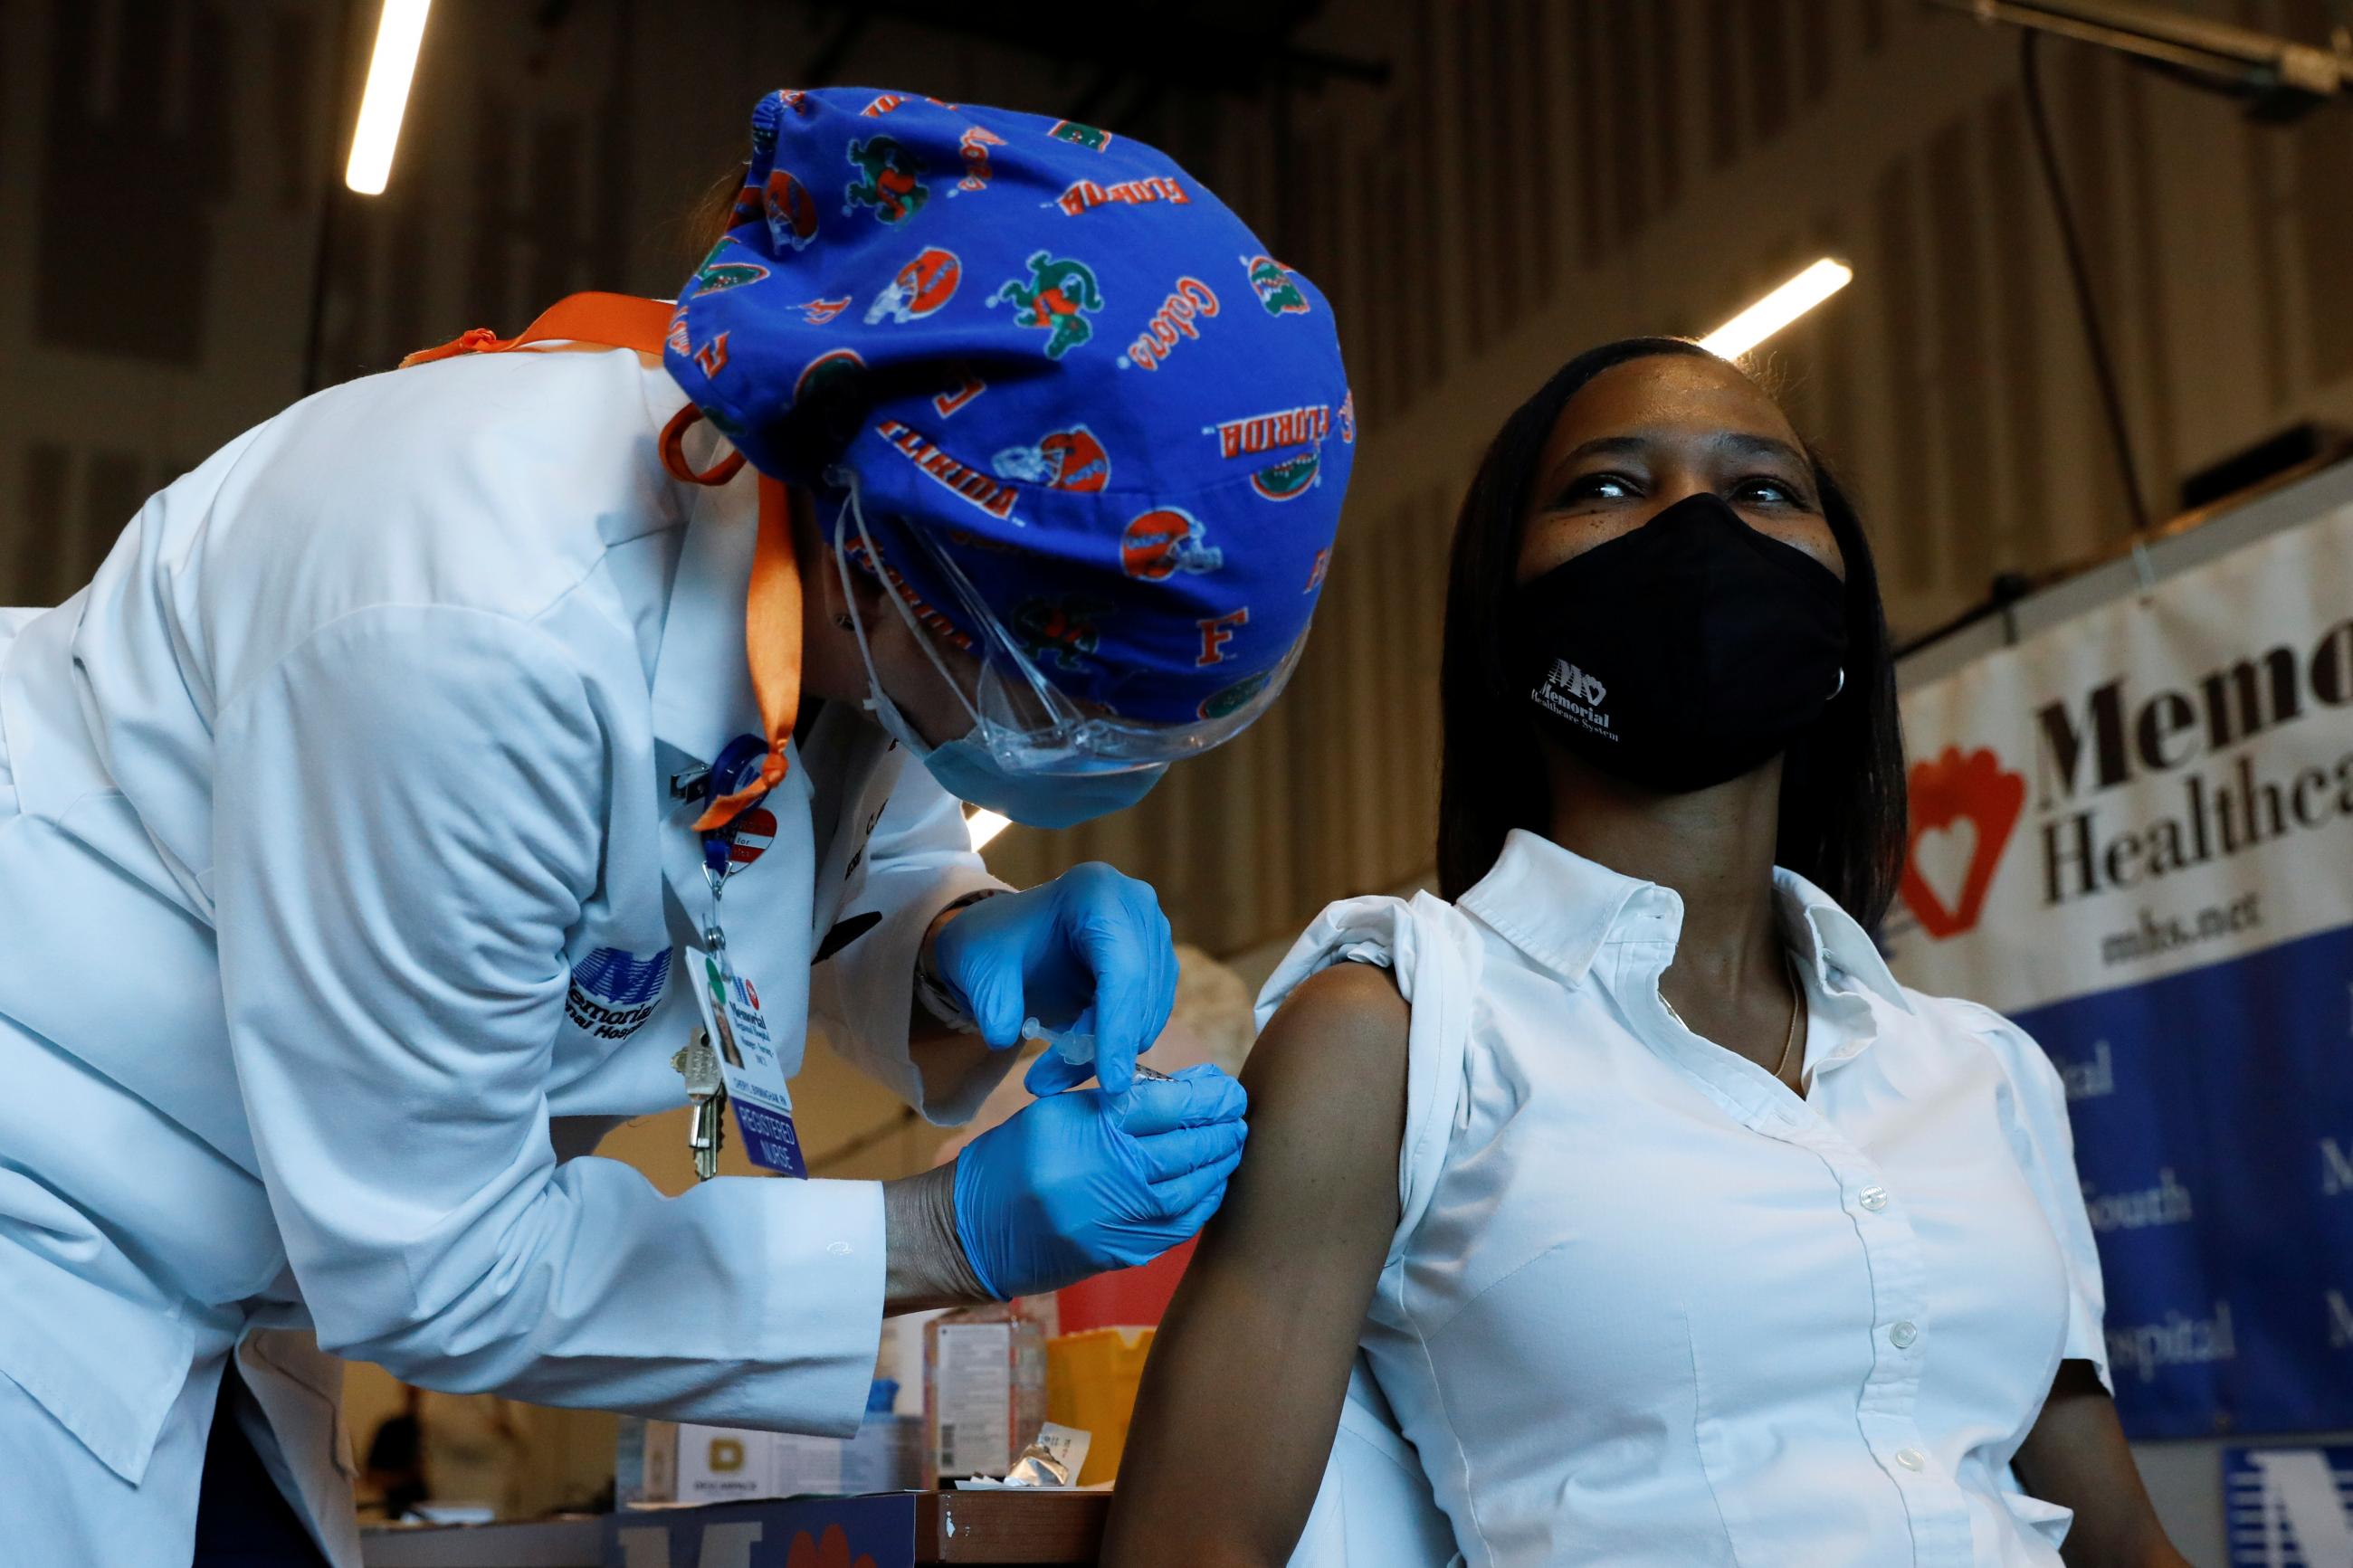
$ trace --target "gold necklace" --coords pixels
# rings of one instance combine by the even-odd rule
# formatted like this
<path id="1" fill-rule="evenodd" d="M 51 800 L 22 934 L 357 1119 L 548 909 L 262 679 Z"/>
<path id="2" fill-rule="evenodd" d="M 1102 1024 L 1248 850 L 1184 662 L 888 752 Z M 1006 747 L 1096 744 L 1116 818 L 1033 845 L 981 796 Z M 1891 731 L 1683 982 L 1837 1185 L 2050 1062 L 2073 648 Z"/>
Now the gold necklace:
<path id="1" fill-rule="evenodd" d="M 1803 987 L 1794 966 L 1784 951 L 1785 971 L 1793 988 L 1793 1000 L 1789 1024 L 1784 1047 L 1774 1069 L 1774 1076 L 1779 1080 L 1786 1069 L 1798 1039 L 1799 1021 L 1803 1012 Z"/>

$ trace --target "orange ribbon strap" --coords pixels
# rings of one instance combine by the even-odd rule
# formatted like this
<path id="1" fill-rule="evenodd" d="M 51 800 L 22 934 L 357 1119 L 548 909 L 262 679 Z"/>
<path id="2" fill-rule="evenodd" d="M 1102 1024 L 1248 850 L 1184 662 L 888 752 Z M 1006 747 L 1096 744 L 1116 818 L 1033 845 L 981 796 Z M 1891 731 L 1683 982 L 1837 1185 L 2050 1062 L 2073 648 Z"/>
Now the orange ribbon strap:
<path id="1" fill-rule="evenodd" d="M 764 473 L 758 476 L 758 520 L 754 561 L 745 606 L 745 645 L 750 675 L 769 749 L 756 779 L 733 794 L 712 800 L 694 826 L 698 832 L 718 831 L 785 778 L 787 769 L 786 754 L 799 700 L 802 669 L 803 602 L 788 514 L 788 491 L 781 482 Z"/>
<path id="2" fill-rule="evenodd" d="M 756 779 L 733 794 L 712 801 L 694 825 L 698 832 L 718 831 L 787 775 L 787 753 L 799 702 L 802 666 L 802 595 L 788 510 L 797 500 L 781 482 L 763 474 L 757 478 L 758 516 L 753 566 L 745 601 L 745 644 L 749 673 L 768 749 Z M 611 293 L 584 292 L 556 301 L 515 339 L 501 340 L 488 328 L 472 329 L 448 342 L 406 356 L 402 367 L 479 353 L 504 353 L 549 341 L 569 341 L 660 354 L 672 308 L 659 301 Z M 691 402 L 665 427 L 659 445 L 665 469 L 684 482 L 718 486 L 733 479 L 745 463 L 738 451 L 707 470 L 694 471 L 683 454 L 682 437 L 702 415 Z"/>
<path id="3" fill-rule="evenodd" d="M 671 308 L 659 301 L 619 294 L 590 291 L 570 295 L 549 307 L 519 336 L 502 341 L 489 328 L 473 328 L 445 343 L 414 353 L 402 359 L 401 368 L 475 353 L 504 353 L 548 341 L 571 341 L 660 354 Z"/>
<path id="4" fill-rule="evenodd" d="M 704 417 L 702 410 L 691 402 L 681 406 L 667 424 L 659 441 L 659 455 L 666 470 L 683 482 L 707 486 L 723 485 L 734 477 L 746 461 L 741 451 L 735 451 L 708 470 L 695 471 L 683 451 L 683 438 L 687 431 Z"/>

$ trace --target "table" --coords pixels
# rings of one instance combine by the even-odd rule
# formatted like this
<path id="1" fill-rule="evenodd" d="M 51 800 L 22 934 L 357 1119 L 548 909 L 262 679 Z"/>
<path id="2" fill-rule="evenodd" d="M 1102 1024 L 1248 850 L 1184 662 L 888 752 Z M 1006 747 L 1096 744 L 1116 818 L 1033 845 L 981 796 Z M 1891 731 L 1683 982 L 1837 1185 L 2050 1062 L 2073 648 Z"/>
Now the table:
<path id="1" fill-rule="evenodd" d="M 631 1511 L 604 1517 L 489 1526 L 383 1529 L 363 1531 L 364 1568 L 908 1568 L 934 1564 L 1080 1564 L 1094 1563 L 1112 1498 L 1106 1492 L 902 1492 L 849 1499 L 807 1499 Z"/>

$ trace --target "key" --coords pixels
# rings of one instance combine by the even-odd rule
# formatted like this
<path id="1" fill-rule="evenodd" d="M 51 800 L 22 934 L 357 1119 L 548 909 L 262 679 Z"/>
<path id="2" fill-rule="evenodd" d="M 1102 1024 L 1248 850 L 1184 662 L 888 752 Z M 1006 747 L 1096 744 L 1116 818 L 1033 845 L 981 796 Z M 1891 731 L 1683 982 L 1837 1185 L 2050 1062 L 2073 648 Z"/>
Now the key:
<path id="1" fill-rule="evenodd" d="M 693 1156 L 698 1182 L 710 1180 L 717 1174 L 719 1152 L 723 1142 L 724 1112 L 727 1097 L 723 1086 L 713 1097 L 694 1105 L 691 1115 L 689 1142 Z"/>
<path id="2" fill-rule="evenodd" d="M 682 1076 L 691 1108 L 688 1142 L 694 1159 L 698 1180 L 708 1180 L 716 1174 L 718 1155 L 723 1137 L 723 1112 L 727 1097 L 720 1060 L 705 1031 L 698 1028 L 689 1043 L 674 1055 L 671 1065 Z"/>

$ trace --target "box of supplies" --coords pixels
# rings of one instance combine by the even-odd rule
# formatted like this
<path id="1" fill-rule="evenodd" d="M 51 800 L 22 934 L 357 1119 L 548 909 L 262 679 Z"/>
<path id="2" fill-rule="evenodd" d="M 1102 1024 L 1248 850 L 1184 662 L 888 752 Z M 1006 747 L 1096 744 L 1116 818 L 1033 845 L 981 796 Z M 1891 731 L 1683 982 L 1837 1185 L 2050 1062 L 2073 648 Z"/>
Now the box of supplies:
<path id="1" fill-rule="evenodd" d="M 1156 1331 L 1149 1326 L 1099 1327 L 1054 1338 L 1047 1345 L 1050 1421 L 1090 1434 L 1092 1441 L 1077 1484 L 1091 1485 L 1115 1480 L 1145 1366 Z"/>
<path id="2" fill-rule="evenodd" d="M 920 1417 L 891 1415 L 886 1395 L 881 1410 L 870 1409 L 857 1436 L 843 1439 L 682 1423 L 625 1420 L 616 1490 L 621 1504 L 707 1503 L 812 1496 L 852 1496 L 913 1489 L 922 1483 L 924 1424 Z"/>
<path id="3" fill-rule="evenodd" d="M 914 1418 L 871 1414 L 854 1438 L 843 1439 L 682 1424 L 678 1427 L 678 1502 L 712 1502 L 816 1495 L 850 1496 L 910 1489 L 920 1483 L 922 1423 Z"/>
<path id="4" fill-rule="evenodd" d="M 1035 1319 L 1003 1306 L 947 1312 L 925 1325 L 924 1386 L 924 1486 L 976 1476 L 1003 1478 L 1047 1419 L 1046 1330 Z"/>

